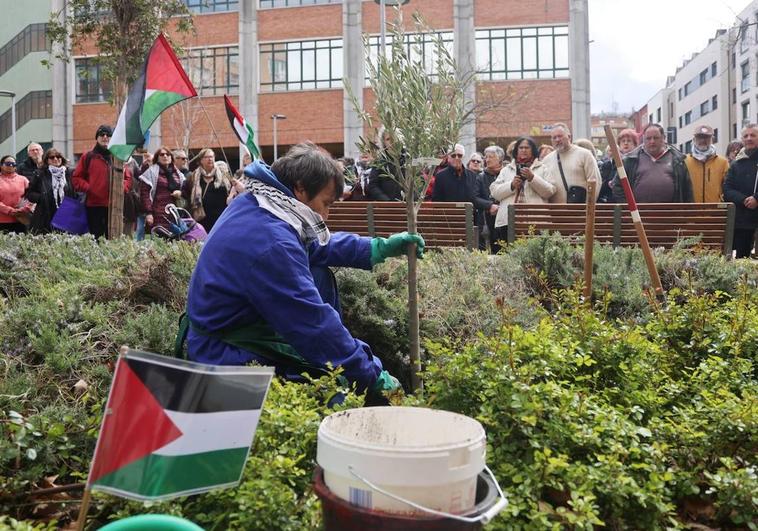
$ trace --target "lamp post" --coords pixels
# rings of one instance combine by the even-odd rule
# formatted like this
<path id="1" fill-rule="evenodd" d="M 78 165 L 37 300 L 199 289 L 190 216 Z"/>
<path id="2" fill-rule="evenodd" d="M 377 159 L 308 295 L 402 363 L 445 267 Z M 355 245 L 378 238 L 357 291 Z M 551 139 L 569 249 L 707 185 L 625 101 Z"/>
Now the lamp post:
<path id="1" fill-rule="evenodd" d="M 386 12 L 385 8 L 387 5 L 392 6 L 406 5 L 411 0 L 374 0 L 380 7 L 380 52 L 382 56 L 386 56 Z"/>
<path id="2" fill-rule="evenodd" d="M 12 145 L 12 152 L 15 158 L 17 145 L 16 144 L 16 118 L 15 99 L 16 95 L 13 91 L 0 90 L 0 96 L 11 97 L 11 123 Z"/>
<path id="3" fill-rule="evenodd" d="M 279 114 L 274 114 L 270 116 L 273 121 L 273 146 L 274 150 L 273 161 L 276 161 L 278 158 L 278 152 L 277 131 L 277 123 L 279 120 L 283 120 L 287 118 L 285 115 Z"/>

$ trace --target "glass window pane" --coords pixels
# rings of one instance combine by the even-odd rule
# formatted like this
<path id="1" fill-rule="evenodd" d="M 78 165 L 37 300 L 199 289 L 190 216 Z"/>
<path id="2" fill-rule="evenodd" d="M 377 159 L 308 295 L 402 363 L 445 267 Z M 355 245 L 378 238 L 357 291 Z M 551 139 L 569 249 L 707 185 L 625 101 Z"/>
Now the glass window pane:
<path id="1" fill-rule="evenodd" d="M 490 64 L 489 49 L 489 41 L 482 39 L 476 39 L 476 66 L 477 70 L 482 71 L 489 71 L 491 68 Z"/>
<path id="2" fill-rule="evenodd" d="M 553 69 L 553 40 L 552 36 L 542 36 L 538 38 L 539 52 L 539 66 L 540 70 Z"/>
<path id="3" fill-rule="evenodd" d="M 301 52 L 297 51 L 291 51 L 287 53 L 287 80 L 290 82 L 299 82 L 302 80 L 301 73 Z"/>
<path id="4" fill-rule="evenodd" d="M 304 50 L 302 53 L 302 57 L 303 71 L 302 75 L 304 80 L 314 80 L 316 76 L 315 69 L 315 50 Z"/>
<path id="5" fill-rule="evenodd" d="M 332 79 L 342 79 L 343 75 L 343 53 L 342 48 L 336 48 L 331 51 L 331 57 Z"/>
<path id="6" fill-rule="evenodd" d="M 316 80 L 326 80 L 330 79 L 330 57 L 329 50 L 325 49 L 318 49 L 316 52 Z"/>
<path id="7" fill-rule="evenodd" d="M 507 67 L 508 71 L 519 71 L 522 69 L 521 58 L 521 39 L 508 38 L 507 41 Z"/>
<path id="8" fill-rule="evenodd" d="M 568 55 L 568 36 L 562 36 L 558 37 L 555 37 L 555 56 L 554 60 L 555 64 L 555 68 L 568 68 L 569 64 Z"/>
<path id="9" fill-rule="evenodd" d="M 493 71 L 501 71 L 505 70 L 506 65 L 505 60 L 505 39 L 493 39 L 491 42 L 492 47 L 491 52 L 492 53 L 491 60 L 491 67 Z"/>
<path id="10" fill-rule="evenodd" d="M 537 65 L 537 53 L 536 38 L 529 37 L 531 38 L 524 38 L 522 42 L 523 50 L 523 69 L 526 70 L 536 69 Z"/>

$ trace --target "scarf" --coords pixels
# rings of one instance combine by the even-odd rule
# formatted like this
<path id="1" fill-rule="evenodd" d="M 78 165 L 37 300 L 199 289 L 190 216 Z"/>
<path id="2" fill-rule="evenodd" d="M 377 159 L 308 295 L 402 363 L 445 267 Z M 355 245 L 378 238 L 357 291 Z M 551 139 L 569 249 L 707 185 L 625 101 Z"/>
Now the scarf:
<path id="1" fill-rule="evenodd" d="M 266 184 L 256 179 L 246 179 L 245 188 L 252 193 L 258 202 L 259 206 L 293 227 L 298 234 L 302 242 L 307 246 L 316 239 L 322 247 L 330 241 L 330 233 L 321 216 L 306 205 L 275 187 Z"/>
<path id="2" fill-rule="evenodd" d="M 206 190 L 212 185 L 216 190 L 222 186 L 226 188 L 227 192 L 231 189 L 231 182 L 215 164 L 214 167 L 210 172 L 206 172 L 201 166 L 196 169 L 193 175 L 192 189 L 190 200 L 190 208 L 192 211 L 193 217 L 196 221 L 200 221 L 206 217 L 202 202 L 203 198 L 203 194 L 201 186 L 201 180 L 208 177 L 213 177 L 213 181 L 206 186 Z"/>
<path id="3" fill-rule="evenodd" d="M 705 150 L 700 150 L 697 146 L 693 144 L 692 147 L 692 156 L 697 160 L 701 162 L 705 162 L 709 158 L 716 155 L 716 147 L 712 144 Z"/>
<path id="4" fill-rule="evenodd" d="M 54 166 L 48 166 L 52 179 L 53 198 L 55 202 L 56 208 L 59 207 L 63 200 L 65 191 L 66 181 L 66 168 L 63 166 L 58 167 Z"/>

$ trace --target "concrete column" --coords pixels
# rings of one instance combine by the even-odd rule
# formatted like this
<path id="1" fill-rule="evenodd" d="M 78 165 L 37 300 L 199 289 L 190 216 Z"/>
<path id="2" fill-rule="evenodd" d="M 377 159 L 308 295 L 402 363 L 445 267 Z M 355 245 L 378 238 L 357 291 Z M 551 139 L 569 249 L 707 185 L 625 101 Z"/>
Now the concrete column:
<path id="1" fill-rule="evenodd" d="M 365 83 L 365 52 L 362 34 L 362 0 L 344 0 L 342 7 L 343 35 L 343 75 L 347 85 L 343 91 L 343 122 L 344 156 L 357 159 L 360 153 L 357 144 L 363 133 L 363 123 L 347 91 L 348 84 L 362 109 L 363 105 L 363 91 Z"/>
<path id="2" fill-rule="evenodd" d="M 60 151 L 70 160 L 73 156 L 73 104 L 75 97 L 75 71 L 73 61 L 69 62 L 54 58 L 54 54 L 62 51 L 60 46 L 56 45 L 51 55 L 52 71 L 52 145 Z M 63 17 L 67 17 L 67 11 L 64 11 L 66 0 L 52 0 L 50 9 L 54 12 L 61 11 Z M 66 47 L 70 46 L 70 39 L 67 39 Z"/>
<path id="3" fill-rule="evenodd" d="M 474 0 L 453 0 L 454 34 L 454 55 L 460 76 L 471 76 L 476 69 L 475 48 Z M 469 120 L 462 126 L 459 141 L 465 148 L 467 156 L 476 151 L 476 132 L 475 113 L 471 113 Z M 476 85 L 474 80 L 469 85 L 465 94 L 466 102 L 466 110 L 469 111 L 476 106 Z"/>
<path id="4" fill-rule="evenodd" d="M 588 0 L 569 0 L 569 64 L 571 83 L 572 111 L 572 126 L 573 138 L 590 138 L 591 132 L 590 82 Z"/>
<path id="5" fill-rule="evenodd" d="M 251 126 L 255 134 L 255 142 L 260 147 L 258 104 L 258 65 L 259 53 L 257 35 L 257 0 L 241 0 L 239 6 L 239 106 L 239 111 Z M 244 151 L 240 145 L 239 156 L 241 162 Z"/>

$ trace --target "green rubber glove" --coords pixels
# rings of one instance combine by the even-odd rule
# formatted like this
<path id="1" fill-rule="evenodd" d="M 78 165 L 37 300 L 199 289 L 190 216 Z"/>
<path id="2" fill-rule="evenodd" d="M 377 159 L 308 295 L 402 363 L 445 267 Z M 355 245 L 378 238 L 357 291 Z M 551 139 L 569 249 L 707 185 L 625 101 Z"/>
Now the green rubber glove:
<path id="1" fill-rule="evenodd" d="M 384 262 L 385 258 L 400 256 L 405 254 L 408 244 L 416 243 L 417 258 L 423 258 L 423 254 L 425 245 L 424 239 L 418 234 L 409 234 L 408 231 L 391 235 L 387 238 L 376 237 L 371 240 L 371 262 L 372 266 Z"/>
<path id="2" fill-rule="evenodd" d="M 383 370 L 380 374 L 375 383 L 372 387 L 371 391 L 375 392 L 392 391 L 400 388 L 400 384 L 398 380 L 387 371 Z"/>

